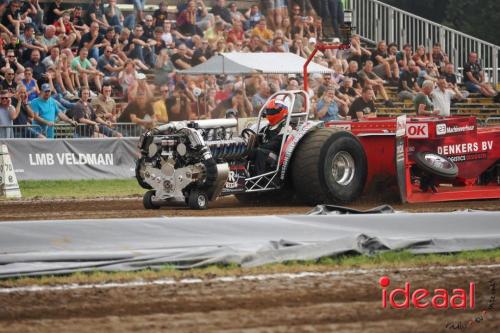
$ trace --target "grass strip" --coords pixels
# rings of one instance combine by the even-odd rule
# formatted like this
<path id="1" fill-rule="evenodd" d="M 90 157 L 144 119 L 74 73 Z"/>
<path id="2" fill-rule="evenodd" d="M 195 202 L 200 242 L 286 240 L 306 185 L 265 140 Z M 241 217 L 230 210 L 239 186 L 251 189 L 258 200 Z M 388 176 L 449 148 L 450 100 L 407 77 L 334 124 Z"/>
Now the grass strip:
<path id="1" fill-rule="evenodd" d="M 141 196 L 144 192 L 135 179 L 122 179 L 118 180 L 68 180 L 46 181 L 19 181 L 21 192 L 24 199 L 47 199 L 70 198 L 87 198 L 110 197 L 114 197 Z"/>
<path id="2" fill-rule="evenodd" d="M 149 269 L 133 272 L 106 272 L 102 271 L 80 272 L 68 275 L 21 278 L 0 280 L 0 287 L 17 287 L 35 285 L 90 284 L 113 282 L 127 282 L 139 280 L 148 281 L 165 278 L 181 279 L 186 278 L 200 278 L 207 279 L 224 276 L 235 276 L 282 273 L 311 272 L 323 272 L 336 270 L 385 268 L 389 269 L 453 265 L 491 264 L 500 264 L 500 249 L 483 251 L 471 251 L 449 254 L 436 254 L 416 255 L 406 251 L 391 251 L 370 256 L 360 255 L 349 255 L 334 257 L 327 257 L 317 260 L 288 262 L 279 264 L 273 264 L 251 268 L 243 268 L 236 265 L 213 265 L 206 267 L 187 270 L 179 270 L 169 266 L 164 266 L 157 269 Z"/>

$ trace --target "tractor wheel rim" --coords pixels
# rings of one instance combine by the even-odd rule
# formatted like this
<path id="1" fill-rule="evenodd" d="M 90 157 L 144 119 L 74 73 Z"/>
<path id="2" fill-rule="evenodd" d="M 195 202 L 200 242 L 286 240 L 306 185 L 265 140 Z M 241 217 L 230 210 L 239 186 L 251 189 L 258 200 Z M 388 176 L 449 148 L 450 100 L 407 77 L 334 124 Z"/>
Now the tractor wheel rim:
<path id="1" fill-rule="evenodd" d="M 206 203 L 206 201 L 205 197 L 206 196 L 200 195 L 198 197 L 198 201 L 197 199 L 199 207 L 204 207 Z"/>
<path id="2" fill-rule="evenodd" d="M 344 151 L 340 151 L 334 156 L 332 164 L 332 174 L 334 181 L 340 185 L 345 186 L 349 185 L 352 181 L 354 177 L 355 173 L 355 164 L 352 155 Z"/>
<path id="3" fill-rule="evenodd" d="M 450 161 L 443 157 L 435 154 L 430 153 L 424 155 L 425 160 L 432 165 L 438 168 L 449 170 L 453 168 L 453 164 Z"/>

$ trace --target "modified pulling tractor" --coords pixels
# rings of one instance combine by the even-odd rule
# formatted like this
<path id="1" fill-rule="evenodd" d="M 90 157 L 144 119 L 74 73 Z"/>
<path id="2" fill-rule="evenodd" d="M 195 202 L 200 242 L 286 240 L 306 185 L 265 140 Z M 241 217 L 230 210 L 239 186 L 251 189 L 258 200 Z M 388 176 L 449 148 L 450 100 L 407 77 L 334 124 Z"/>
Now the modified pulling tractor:
<path id="1" fill-rule="evenodd" d="M 136 176 L 140 185 L 149 190 L 144 196 L 144 208 L 155 209 L 177 202 L 183 202 L 193 209 L 206 209 L 209 202 L 220 196 L 235 195 L 241 201 L 258 198 L 266 192 L 273 198 L 284 192 L 295 194 L 301 201 L 312 205 L 322 203 L 348 203 L 360 197 L 363 191 L 379 180 L 386 182 L 383 190 L 398 189 L 403 202 L 422 202 L 500 198 L 500 127 L 478 128 L 475 117 L 430 118 L 422 117 L 377 118 L 369 121 L 348 121 L 322 122 L 309 120 L 310 105 L 305 91 L 298 90 L 277 92 L 269 98 L 281 100 L 289 106 L 279 153 L 267 160 L 268 172 L 254 175 L 254 161 L 249 158 L 250 152 L 263 142 L 263 130 L 267 123 L 264 106 L 253 128 L 244 128 L 240 135 L 234 135 L 237 119 L 225 119 L 173 122 L 148 131 L 141 136 L 139 144 L 142 156 L 137 161 Z M 302 108 L 294 107 L 299 98 Z"/>
<path id="2" fill-rule="evenodd" d="M 146 131 L 141 137 L 139 143 L 141 155 L 136 164 L 136 177 L 140 185 L 148 190 L 142 200 L 146 209 L 156 209 L 177 202 L 183 202 L 193 209 L 206 209 L 209 202 L 220 196 L 234 195 L 242 202 L 267 196 L 273 199 L 284 193 L 295 195 L 306 204 L 335 203 L 348 203 L 360 197 L 363 192 L 382 179 L 382 191 L 397 190 L 403 202 L 424 202 L 500 198 L 500 127 L 479 128 L 474 117 L 456 117 L 442 118 L 418 117 L 378 118 L 366 121 L 343 121 L 321 122 L 309 120 L 310 102 L 305 90 L 276 92 L 269 100 L 281 100 L 288 108 L 279 154 L 270 154 L 266 172 L 255 174 L 255 161 L 250 157 L 255 148 L 264 143 L 265 111 L 266 103 L 259 113 L 256 124 L 251 128 L 245 128 L 239 135 L 235 134 L 237 119 L 222 119 L 174 122 Z M 317 51 L 322 50 L 348 47 L 351 28 L 349 24 L 343 28 L 345 33 L 344 44 L 330 45 L 319 43 L 304 65 L 304 88 L 307 92 L 307 67 Z"/>

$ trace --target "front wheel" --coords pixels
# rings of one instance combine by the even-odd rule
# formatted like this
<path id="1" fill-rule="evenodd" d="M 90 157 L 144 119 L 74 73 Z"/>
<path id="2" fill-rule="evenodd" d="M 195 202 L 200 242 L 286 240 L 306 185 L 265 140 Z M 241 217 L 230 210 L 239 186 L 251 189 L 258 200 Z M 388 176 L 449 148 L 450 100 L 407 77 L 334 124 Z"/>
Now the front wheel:
<path id="1" fill-rule="evenodd" d="M 145 193 L 143 197 L 143 204 L 145 209 L 151 209 L 155 210 L 160 208 L 161 207 L 153 202 L 153 198 L 155 194 L 155 191 L 151 190 Z"/>
<path id="2" fill-rule="evenodd" d="M 192 209 L 200 210 L 204 210 L 208 208 L 208 197 L 206 193 L 204 191 L 196 189 L 192 189 L 194 190 L 191 190 L 187 199 L 188 206 Z"/>
<path id="3" fill-rule="evenodd" d="M 331 203 L 348 203 L 353 201 L 361 195 L 364 187 L 367 175 L 367 164 L 366 157 L 363 147 L 357 138 L 349 132 L 331 128 L 322 128 L 309 133 L 298 146 L 292 162 L 292 178 L 295 190 L 300 198 L 308 204 Z"/>

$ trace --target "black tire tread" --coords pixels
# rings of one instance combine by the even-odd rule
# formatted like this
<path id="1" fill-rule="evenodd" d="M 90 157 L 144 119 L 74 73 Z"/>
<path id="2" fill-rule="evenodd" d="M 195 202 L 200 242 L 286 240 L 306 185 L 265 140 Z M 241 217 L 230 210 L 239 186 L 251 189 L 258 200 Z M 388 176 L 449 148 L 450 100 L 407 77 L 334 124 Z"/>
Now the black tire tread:
<path id="1" fill-rule="evenodd" d="M 191 209 L 198 210 L 204 210 L 208 208 L 208 197 L 206 193 L 204 191 L 196 189 L 194 189 L 189 193 L 188 200 L 188 205 Z M 198 197 L 201 193 L 205 196 L 206 204 L 203 208 L 198 205 Z"/>
<path id="2" fill-rule="evenodd" d="M 362 146 L 358 139 L 350 133 L 340 129 L 332 128 L 321 128 L 308 133 L 304 139 L 298 144 L 291 163 L 291 176 L 295 190 L 299 198 L 307 204 L 312 205 L 320 203 L 347 203 L 352 201 L 360 195 L 364 187 L 367 173 L 367 168 L 366 157 Z M 345 142 L 347 147 L 353 151 L 357 152 L 357 183 L 352 186 L 347 192 L 342 189 L 340 192 L 334 191 L 325 178 L 325 173 L 324 164 L 326 160 L 328 151 L 333 144 L 339 144 L 339 142 Z"/>
<path id="3" fill-rule="evenodd" d="M 328 128 L 321 128 L 307 134 L 306 136 L 296 149 L 292 163 L 292 176 L 293 184 L 298 196 L 305 202 L 312 205 L 318 202 L 325 202 L 327 198 L 320 179 L 319 165 L 323 143 L 327 141 L 330 136 L 339 131 L 338 129 Z"/>
<path id="4" fill-rule="evenodd" d="M 153 210 L 160 209 L 160 206 L 156 205 L 152 202 L 152 198 L 155 194 L 155 191 L 151 190 L 145 193 L 143 197 L 143 204 L 145 209 L 149 209 Z"/>

